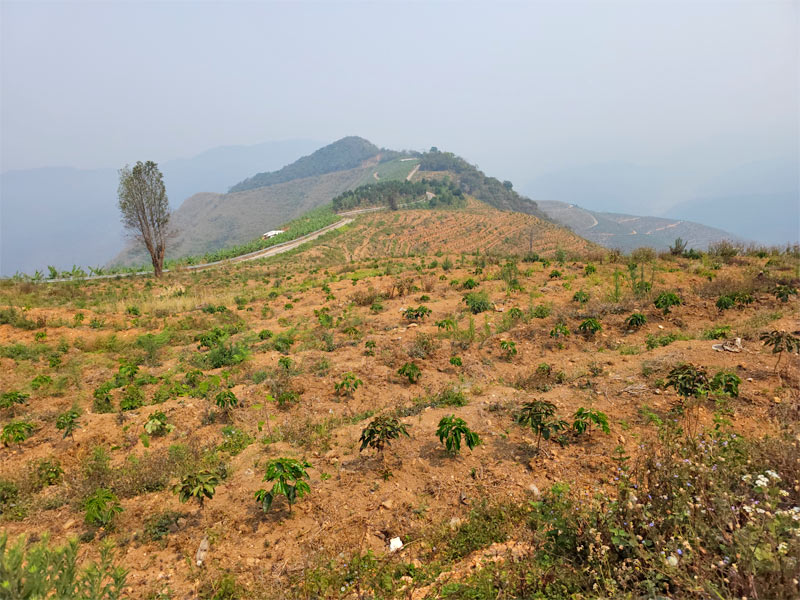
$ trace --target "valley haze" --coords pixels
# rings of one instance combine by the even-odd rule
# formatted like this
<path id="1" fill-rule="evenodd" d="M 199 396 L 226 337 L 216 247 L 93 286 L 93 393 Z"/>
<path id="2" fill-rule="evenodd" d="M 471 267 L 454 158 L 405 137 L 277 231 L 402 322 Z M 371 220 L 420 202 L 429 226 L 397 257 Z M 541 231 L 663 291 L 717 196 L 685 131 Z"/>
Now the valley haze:
<path id="1" fill-rule="evenodd" d="M 319 147 L 351 134 L 388 148 L 423 151 L 433 146 L 454 152 L 532 199 L 572 203 L 586 210 L 693 221 L 763 245 L 797 242 L 800 227 L 798 178 L 798 7 L 796 2 L 608 3 L 604 2 L 496 4 L 480 3 L 199 3 L 34 3 L 2 2 L 2 42 L 0 169 L 2 210 L 0 272 L 5 276 L 37 269 L 106 264 L 124 247 L 116 212 L 116 170 L 137 160 L 156 160 L 162 166 L 171 203 L 176 209 L 195 192 L 219 193 L 254 173 L 276 170 Z M 212 44 L 200 32 L 214 35 Z"/>

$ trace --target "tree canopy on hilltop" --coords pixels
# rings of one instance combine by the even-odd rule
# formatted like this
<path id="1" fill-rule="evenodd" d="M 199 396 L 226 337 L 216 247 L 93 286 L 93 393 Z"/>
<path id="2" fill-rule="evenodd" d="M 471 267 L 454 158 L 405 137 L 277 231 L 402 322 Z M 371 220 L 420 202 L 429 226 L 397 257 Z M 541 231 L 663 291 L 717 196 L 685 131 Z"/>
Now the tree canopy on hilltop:
<path id="1" fill-rule="evenodd" d="M 414 205 L 419 208 L 433 208 L 439 206 L 458 206 L 464 204 L 464 195 L 459 187 L 448 179 L 442 180 L 425 179 L 415 182 L 392 180 L 361 186 L 353 190 L 345 192 L 334 198 L 332 202 L 335 211 L 340 211 L 373 206 L 389 206 L 393 211 L 404 204 L 419 203 Z M 428 192 L 433 195 L 430 198 Z"/>
<path id="2" fill-rule="evenodd" d="M 459 187 L 463 193 L 470 195 L 498 209 L 531 214 L 546 220 L 550 220 L 538 207 L 534 201 L 522 196 L 515 191 L 509 182 L 502 182 L 495 178 L 487 176 L 475 166 L 471 165 L 464 159 L 450 152 L 442 152 L 434 147 L 428 152 L 423 154 L 420 163 L 420 171 L 447 171 L 453 173 L 457 178 Z"/>
<path id="3" fill-rule="evenodd" d="M 377 146 L 362 138 L 350 135 L 320 149 L 309 155 L 301 158 L 277 171 L 259 173 L 238 183 L 230 188 L 229 192 L 239 192 L 308 177 L 355 168 L 361 165 L 363 161 L 378 155 L 381 151 Z"/>

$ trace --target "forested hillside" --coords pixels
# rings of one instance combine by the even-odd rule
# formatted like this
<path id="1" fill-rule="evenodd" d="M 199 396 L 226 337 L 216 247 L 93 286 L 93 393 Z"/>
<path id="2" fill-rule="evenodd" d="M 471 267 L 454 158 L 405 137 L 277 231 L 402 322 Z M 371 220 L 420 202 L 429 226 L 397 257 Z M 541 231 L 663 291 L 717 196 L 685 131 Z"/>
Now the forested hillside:
<path id="1" fill-rule="evenodd" d="M 446 171 L 456 175 L 462 191 L 498 209 L 536 215 L 542 219 L 549 220 L 548 216 L 540 210 L 534 201 L 517 193 L 510 181 L 500 182 L 497 178 L 487 176 L 475 166 L 471 165 L 464 159 L 450 152 L 442 152 L 433 147 L 430 152 L 423 154 L 420 164 L 420 171 L 438 172 Z"/>
<path id="2" fill-rule="evenodd" d="M 333 172 L 347 170 L 361 166 L 364 161 L 377 156 L 380 152 L 379 148 L 370 142 L 360 137 L 350 136 L 341 139 L 316 151 L 309 155 L 301 158 L 277 171 L 259 173 L 232 186 L 228 192 L 239 192 L 273 185 L 307 177 L 317 176 Z"/>

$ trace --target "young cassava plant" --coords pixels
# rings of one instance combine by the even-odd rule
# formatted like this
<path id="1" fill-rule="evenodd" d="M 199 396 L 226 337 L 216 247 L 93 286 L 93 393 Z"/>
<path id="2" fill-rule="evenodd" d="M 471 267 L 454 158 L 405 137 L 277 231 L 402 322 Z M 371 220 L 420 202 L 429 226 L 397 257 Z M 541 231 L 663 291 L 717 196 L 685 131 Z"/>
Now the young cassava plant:
<path id="1" fill-rule="evenodd" d="M 597 411 L 581 407 L 573 414 L 573 423 L 572 427 L 575 432 L 579 434 L 584 434 L 593 426 L 595 426 L 605 433 L 610 433 L 607 415 L 601 411 Z"/>
<path id="2" fill-rule="evenodd" d="M 356 389 L 361 386 L 363 382 L 352 372 L 343 373 L 342 380 L 334 384 L 336 394 L 340 396 L 352 396 Z"/>
<path id="3" fill-rule="evenodd" d="M 219 479 L 216 474 L 208 470 L 203 470 L 186 475 L 174 486 L 173 491 L 178 497 L 181 503 L 194 499 L 199 503 L 201 509 L 203 508 L 205 499 L 212 499 L 219 484 Z"/>
<path id="4" fill-rule="evenodd" d="M 461 447 L 462 439 L 470 450 L 481 444 L 481 440 L 477 433 L 471 430 L 463 419 L 455 417 L 455 415 L 443 416 L 439 422 L 436 434 L 440 441 L 445 447 L 448 453 L 452 455 L 459 454 Z"/>
<path id="5" fill-rule="evenodd" d="M 391 444 L 391 441 L 398 438 L 402 435 L 409 437 L 407 429 L 408 425 L 401 423 L 396 417 L 380 416 L 371 421 L 368 425 L 362 432 L 359 440 L 361 443 L 360 452 L 369 447 L 375 449 L 382 457 L 386 446 Z"/>
<path id="6" fill-rule="evenodd" d="M 312 467 L 307 461 L 288 458 L 280 458 L 270 461 L 267 465 L 263 481 L 274 481 L 273 487 L 269 491 L 260 488 L 255 494 L 255 500 L 260 504 L 262 509 L 265 513 L 269 511 L 275 499 L 281 495 L 285 496 L 291 513 L 293 504 L 300 498 L 310 492 L 310 486 L 305 480 L 310 479 L 307 470 Z"/>
<path id="7" fill-rule="evenodd" d="M 59 415 L 56 422 L 57 429 L 63 431 L 63 439 L 66 439 L 68 436 L 74 439 L 74 431 L 79 428 L 78 419 L 80 415 L 80 411 L 74 407 L 73 408 Z"/>
<path id="8" fill-rule="evenodd" d="M 406 363 L 399 368 L 397 372 L 401 377 L 406 377 L 410 383 L 414 384 L 418 381 L 421 375 L 421 371 L 417 365 L 412 362 L 408 362 L 410 363 Z"/>
<path id="9" fill-rule="evenodd" d="M 776 373 L 784 351 L 790 354 L 800 352 L 800 338 L 784 331 L 773 330 L 773 331 L 762 333 L 759 338 L 763 344 L 772 348 L 772 354 L 778 354 L 778 359 L 774 368 Z"/>
<path id="10" fill-rule="evenodd" d="M 539 451 L 541 439 L 549 440 L 552 435 L 567 428 L 567 422 L 555 416 L 556 406 L 552 403 L 548 401 L 534 401 L 525 403 L 515 417 L 516 422 L 523 426 L 530 427 L 536 435 L 537 451 Z"/>

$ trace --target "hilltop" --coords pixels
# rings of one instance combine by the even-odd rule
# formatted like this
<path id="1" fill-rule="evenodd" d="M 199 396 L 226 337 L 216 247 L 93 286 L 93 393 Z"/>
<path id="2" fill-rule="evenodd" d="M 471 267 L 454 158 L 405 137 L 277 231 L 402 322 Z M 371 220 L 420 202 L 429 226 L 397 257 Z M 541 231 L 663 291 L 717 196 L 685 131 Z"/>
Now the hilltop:
<path id="1" fill-rule="evenodd" d="M 236 184 L 225 194 L 200 193 L 189 198 L 174 212 L 173 223 L 178 232 L 168 252 L 168 259 L 199 255 L 249 242 L 269 230 L 275 229 L 313 209 L 329 204 L 335 196 L 362 186 L 390 181 L 420 181 L 424 179 L 449 179 L 463 192 L 497 209 L 534 215 L 543 220 L 549 219 L 533 201 L 518 194 L 509 182 L 502 182 L 487 175 L 454 154 L 433 149 L 425 153 L 412 153 L 381 149 L 366 140 L 356 137 L 347 137 L 322 148 L 275 172 L 258 174 Z M 112 261 L 113 265 L 147 264 L 147 260 L 141 248 L 131 245 Z"/>
<path id="2" fill-rule="evenodd" d="M 232 186 L 228 191 L 231 193 L 245 191 L 269 186 L 294 180 L 317 176 L 338 171 L 345 171 L 363 166 L 365 162 L 371 159 L 376 162 L 381 150 L 370 142 L 360 137 L 350 136 L 341 139 L 316 151 L 309 155 L 301 158 L 277 171 L 259 173 Z"/>

